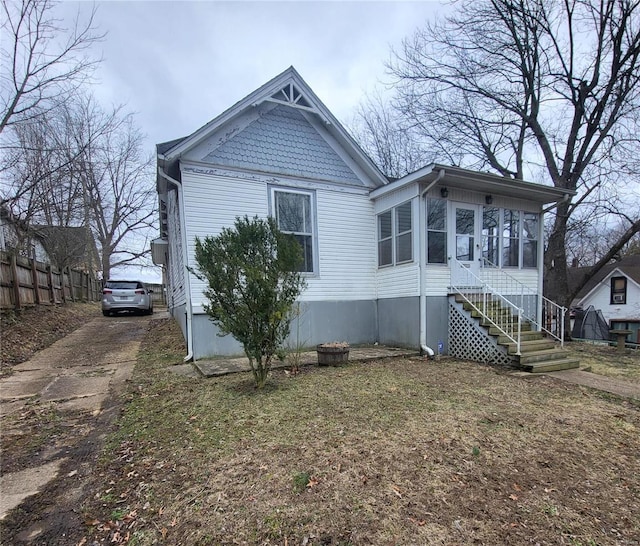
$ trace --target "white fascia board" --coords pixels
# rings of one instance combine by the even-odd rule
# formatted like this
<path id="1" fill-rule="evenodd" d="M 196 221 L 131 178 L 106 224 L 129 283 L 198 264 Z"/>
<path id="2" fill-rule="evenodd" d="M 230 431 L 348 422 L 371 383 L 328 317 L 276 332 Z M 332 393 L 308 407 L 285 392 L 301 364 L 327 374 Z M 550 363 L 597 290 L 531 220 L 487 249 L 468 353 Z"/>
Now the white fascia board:
<path id="1" fill-rule="evenodd" d="M 389 183 L 383 187 L 377 188 L 370 193 L 370 198 L 374 200 L 388 193 L 396 191 L 406 186 L 425 179 L 430 175 L 437 175 L 435 168 L 435 164 L 431 164 L 409 174 L 399 179 Z M 446 168 L 442 166 L 445 170 L 446 173 Z"/>
<path id="2" fill-rule="evenodd" d="M 418 181 L 428 181 L 428 177 L 436 175 L 439 171 L 444 170 L 445 175 L 440 185 L 466 190 L 531 200 L 541 204 L 560 201 L 575 194 L 576 192 L 519 180 L 509 179 L 493 174 L 474 171 L 457 167 L 433 163 L 391 183 L 383 188 L 379 188 L 371 192 L 371 198 L 375 199 L 388 192 Z"/>

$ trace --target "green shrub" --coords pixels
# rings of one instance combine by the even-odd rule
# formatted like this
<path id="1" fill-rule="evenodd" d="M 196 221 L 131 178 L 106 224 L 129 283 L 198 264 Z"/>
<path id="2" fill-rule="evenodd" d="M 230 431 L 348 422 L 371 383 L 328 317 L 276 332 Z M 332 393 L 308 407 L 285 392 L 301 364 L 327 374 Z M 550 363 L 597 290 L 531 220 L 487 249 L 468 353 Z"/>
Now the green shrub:
<path id="1" fill-rule="evenodd" d="M 209 284 L 204 293 L 209 302 L 203 307 L 211 319 L 219 328 L 222 335 L 231 334 L 242 344 L 251 366 L 257 387 L 262 388 L 266 381 L 273 357 L 280 351 L 288 334 L 292 317 L 292 306 L 306 284 L 298 270 L 302 257 L 301 248 L 294 236 L 281 233 L 273 219 L 245 218 L 236 218 L 234 228 L 224 228 L 218 237 L 196 238 L 195 255 L 198 266 L 197 276 Z"/>

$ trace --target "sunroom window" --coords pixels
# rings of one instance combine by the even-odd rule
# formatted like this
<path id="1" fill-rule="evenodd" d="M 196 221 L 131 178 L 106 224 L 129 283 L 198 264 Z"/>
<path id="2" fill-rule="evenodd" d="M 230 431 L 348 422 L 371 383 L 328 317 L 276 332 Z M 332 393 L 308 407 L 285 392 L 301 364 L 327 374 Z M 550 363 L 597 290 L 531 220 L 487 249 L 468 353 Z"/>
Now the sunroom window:
<path id="1" fill-rule="evenodd" d="M 502 262 L 503 267 L 519 267 L 520 226 L 520 215 L 519 211 L 506 209 L 504 211 L 503 230 L 502 245 L 503 243 Z"/>
<path id="2" fill-rule="evenodd" d="M 482 237 L 482 256 L 488 266 L 497 266 L 499 263 L 499 240 L 500 210 L 495 207 L 483 207 L 483 214 Z"/>
<path id="3" fill-rule="evenodd" d="M 412 249 L 413 244 L 412 237 L 412 211 L 411 209 L 412 203 L 409 201 L 395 208 L 396 224 L 396 254 L 395 259 L 396 263 L 401 263 L 413 260 Z"/>
<path id="4" fill-rule="evenodd" d="M 523 218 L 523 267 L 537 267 L 538 249 L 539 215 L 533 213 L 524 213 Z"/>
<path id="5" fill-rule="evenodd" d="M 314 226 L 312 206 L 312 194 L 308 192 L 295 191 L 273 190 L 273 203 L 274 213 L 278 227 L 282 232 L 294 235 L 301 247 L 303 260 L 299 271 L 310 273 L 314 272 Z"/>
<path id="6" fill-rule="evenodd" d="M 413 240 L 412 203 L 409 201 L 378 215 L 377 220 L 378 226 L 378 263 L 379 267 L 408 262 L 413 261 Z"/>
<path id="7" fill-rule="evenodd" d="M 393 242 L 392 211 L 390 210 L 378 215 L 378 263 L 379 267 L 390 265 L 393 263 Z"/>
<path id="8" fill-rule="evenodd" d="M 446 228 L 446 201 L 439 199 L 427 199 L 427 263 L 434 264 L 442 264 L 446 263 L 446 239 L 447 235 Z"/>

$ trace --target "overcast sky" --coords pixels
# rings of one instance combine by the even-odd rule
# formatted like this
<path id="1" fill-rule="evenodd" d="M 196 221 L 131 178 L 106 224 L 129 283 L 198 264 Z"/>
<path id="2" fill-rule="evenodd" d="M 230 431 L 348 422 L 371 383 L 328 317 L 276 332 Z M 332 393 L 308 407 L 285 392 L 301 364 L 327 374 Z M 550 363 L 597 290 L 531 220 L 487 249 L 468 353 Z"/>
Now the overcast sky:
<path id="1" fill-rule="evenodd" d="M 377 2 L 299 1 L 192 1 L 98 1 L 95 27 L 107 35 L 92 53 L 103 60 L 95 75 L 94 93 L 103 106 L 126 104 L 126 110 L 136 112 L 138 126 L 146 134 L 149 153 L 155 152 L 155 144 L 188 135 L 287 68 L 293 65 L 318 96 L 341 122 L 348 125 L 365 93 L 373 91 L 379 81 L 386 80 L 384 63 L 390 56 L 391 47 L 396 47 L 418 27 L 446 8 L 438 1 Z M 71 27 L 75 16 L 90 13 L 94 3 L 65 1 L 57 7 L 62 26 Z M 153 282 L 160 282 L 160 269 L 128 268 L 118 273 Z"/>
<path id="2" fill-rule="evenodd" d="M 96 75 L 95 93 L 104 105 L 126 103 L 129 110 L 137 112 L 139 125 L 148 136 L 150 148 L 157 143 L 188 135 L 292 64 L 316 93 L 340 121 L 348 123 L 364 93 L 373 89 L 378 81 L 385 78 L 384 62 L 389 58 L 390 46 L 397 46 L 419 26 L 444 8 L 436 1 L 407 2 L 265 1 L 208 1 L 196 2 L 176 1 L 141 1 L 97 2 L 96 27 L 108 35 L 97 49 L 104 59 Z M 91 3 L 65 2 L 61 7 L 65 19 L 73 17 L 78 9 L 85 13 L 91 10 Z"/>

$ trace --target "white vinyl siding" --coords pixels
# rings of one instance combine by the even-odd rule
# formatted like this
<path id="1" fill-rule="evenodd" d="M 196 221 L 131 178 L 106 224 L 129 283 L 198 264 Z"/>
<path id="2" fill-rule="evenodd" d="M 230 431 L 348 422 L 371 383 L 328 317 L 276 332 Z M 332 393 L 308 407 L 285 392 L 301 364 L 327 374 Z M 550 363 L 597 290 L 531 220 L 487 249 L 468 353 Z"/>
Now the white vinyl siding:
<path id="1" fill-rule="evenodd" d="M 188 246 L 188 266 L 196 269 L 195 252 L 195 236 L 203 239 L 207 236 L 218 236 L 223 227 L 232 227 L 237 217 L 246 215 L 250 218 L 257 216 L 266 219 L 268 212 L 268 197 L 266 184 L 250 180 L 213 176 L 183 171 L 182 179 L 186 221 L 186 238 Z M 201 306 L 204 302 L 203 290 L 207 287 L 205 283 L 190 273 L 190 283 L 194 313 L 202 312 Z"/>
<path id="2" fill-rule="evenodd" d="M 329 190 L 320 185 L 315 192 L 317 243 L 315 251 L 317 266 L 313 276 L 307 277 L 307 287 L 300 297 L 301 301 L 354 300 L 375 299 L 376 241 L 375 219 L 372 203 L 365 192 L 357 193 Z M 269 213 L 269 197 L 270 187 L 266 181 L 241 179 L 188 172 L 183 172 L 183 183 L 187 222 L 187 237 L 189 252 L 189 265 L 195 268 L 194 249 L 196 236 L 218 235 L 223 227 L 232 227 L 237 216 L 257 216 L 265 219 Z M 202 312 L 204 283 L 191 274 L 191 289 L 195 313 Z M 276 189 L 286 191 L 287 187 L 279 184 Z M 299 190 L 292 181 L 291 191 Z"/>
<path id="3" fill-rule="evenodd" d="M 182 305 L 186 304 L 186 296 L 184 272 L 182 237 L 180 223 L 179 205 L 177 197 L 179 193 L 176 190 L 168 192 L 167 198 L 167 214 L 169 261 L 167 269 L 167 303 L 170 309 Z"/>
<path id="4" fill-rule="evenodd" d="M 316 192 L 317 210 L 319 276 L 307 279 L 308 286 L 301 299 L 310 300 L 366 300 L 375 298 L 376 244 L 376 221 L 373 212 L 373 205 L 366 194 L 361 195 L 321 189 Z"/>
<path id="5" fill-rule="evenodd" d="M 378 298 L 391 298 L 419 296 L 419 266 L 417 262 L 411 262 L 395 267 L 378 269 L 377 274 L 377 294 Z"/>

